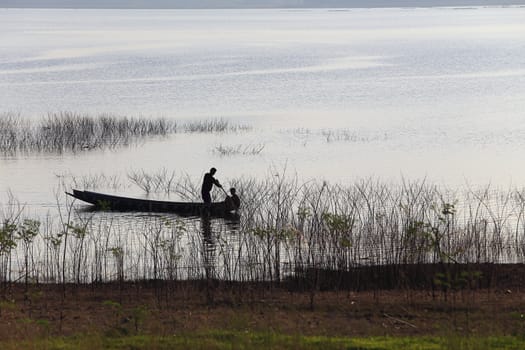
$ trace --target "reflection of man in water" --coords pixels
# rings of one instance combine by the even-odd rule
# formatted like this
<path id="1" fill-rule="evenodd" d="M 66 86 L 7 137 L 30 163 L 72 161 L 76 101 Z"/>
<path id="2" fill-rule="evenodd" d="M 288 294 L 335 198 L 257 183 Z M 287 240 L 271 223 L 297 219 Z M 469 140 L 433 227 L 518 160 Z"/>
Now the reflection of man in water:
<path id="1" fill-rule="evenodd" d="M 213 177 L 216 172 L 216 168 L 211 168 L 209 173 L 206 173 L 204 177 L 202 186 L 201 191 L 202 198 L 205 204 L 206 203 L 211 203 L 211 197 L 210 193 L 214 184 L 218 187 L 222 188 L 222 186 L 219 182 L 218 180 Z"/>

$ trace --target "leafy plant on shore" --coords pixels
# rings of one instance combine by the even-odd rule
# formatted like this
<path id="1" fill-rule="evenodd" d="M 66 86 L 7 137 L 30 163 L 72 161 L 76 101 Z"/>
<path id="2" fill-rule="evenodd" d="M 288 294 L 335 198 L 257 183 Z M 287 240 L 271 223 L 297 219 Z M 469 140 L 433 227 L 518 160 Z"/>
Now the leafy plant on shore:
<path id="1" fill-rule="evenodd" d="M 0 271 L 2 279 L 4 283 L 9 279 L 10 274 L 11 258 L 11 251 L 17 247 L 15 233 L 18 225 L 7 218 L 2 224 L 0 228 Z"/>
<path id="2" fill-rule="evenodd" d="M 29 275 L 30 277 L 29 268 L 29 260 L 32 255 L 29 250 L 32 248 L 32 244 L 34 240 L 39 233 L 40 222 L 36 220 L 26 219 L 17 227 L 17 239 L 22 241 L 23 245 L 24 255 L 24 273 L 25 285 L 26 289 L 25 292 L 27 296 L 28 291 Z"/>

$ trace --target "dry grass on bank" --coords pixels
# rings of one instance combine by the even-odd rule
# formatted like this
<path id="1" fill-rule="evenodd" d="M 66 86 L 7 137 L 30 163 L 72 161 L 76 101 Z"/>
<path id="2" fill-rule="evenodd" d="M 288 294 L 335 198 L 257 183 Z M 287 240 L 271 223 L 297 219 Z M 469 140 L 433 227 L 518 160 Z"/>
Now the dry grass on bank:
<path id="1" fill-rule="evenodd" d="M 521 290 L 466 290 L 448 294 L 446 301 L 441 294 L 436 297 L 429 291 L 400 290 L 359 292 L 342 291 L 318 292 L 314 309 L 310 308 L 309 294 L 270 286 L 230 285 L 202 281 L 198 282 L 179 282 L 165 286 L 161 291 L 153 284 L 137 283 L 67 286 L 65 295 L 60 285 L 33 285 L 26 294 L 22 285 L 15 285 L 8 288 L 0 305 L 0 338 L 4 340 L 18 340 L 54 336 L 71 336 L 77 334 L 98 334 L 115 336 L 146 335 L 162 336 L 218 330 L 237 332 L 274 332 L 280 334 L 335 337 L 410 336 L 438 336 L 454 334 L 464 336 L 525 336 L 524 306 L 525 292 Z"/>

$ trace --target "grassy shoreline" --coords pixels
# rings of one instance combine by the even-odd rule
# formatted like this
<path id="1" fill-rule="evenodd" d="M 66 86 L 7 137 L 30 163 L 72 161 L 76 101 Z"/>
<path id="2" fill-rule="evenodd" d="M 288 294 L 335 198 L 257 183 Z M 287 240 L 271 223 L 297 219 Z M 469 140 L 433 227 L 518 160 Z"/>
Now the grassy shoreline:
<path id="1" fill-rule="evenodd" d="M 154 215 L 141 215 L 121 223 L 112 212 L 77 212 L 72 202 L 66 206 L 59 226 L 24 218 L 21 210 L 5 211 L 0 233 L 0 335 L 5 348 L 177 348 L 179 343 L 196 348 L 258 348 L 254 339 L 264 339 L 263 346 L 275 348 L 368 348 L 352 343 L 356 338 L 371 342 L 370 349 L 394 348 L 411 349 L 522 349 L 525 332 L 524 250 L 525 200 L 523 189 L 509 192 L 471 191 L 464 195 L 442 191 L 425 183 L 408 183 L 394 188 L 370 181 L 346 187 L 324 183 L 301 184 L 284 176 L 276 176 L 261 182 L 247 179 L 234 183 L 246 201 L 240 221 L 233 226 L 215 226 L 203 219 L 185 222 Z M 195 184 L 178 182 L 181 193 L 194 194 Z M 512 261 L 516 264 L 498 264 L 499 261 Z"/>
<path id="2" fill-rule="evenodd" d="M 34 284 L 26 291 L 23 283 L 4 286 L 4 295 L 0 304 L 0 345 L 2 349 L 28 348 L 65 349 L 99 348 L 120 349 L 208 348 L 216 349 L 250 348 L 361 349 L 520 349 L 525 345 L 525 323 L 523 314 L 525 293 L 520 287 L 510 290 L 500 288 L 459 290 L 434 296 L 431 290 L 406 290 L 402 289 L 363 291 L 317 291 L 315 307 L 310 308 L 310 292 L 299 292 L 270 284 L 260 285 L 240 284 L 232 285 L 204 280 L 179 282 L 159 288 L 157 281 L 77 285 L 67 285 L 65 291 L 61 285 Z"/>
<path id="3" fill-rule="evenodd" d="M 40 349 L 139 349 L 270 349 L 320 349 L 373 350 L 452 350 L 456 349 L 471 350 L 497 349 L 514 350 L 522 349 L 525 344 L 525 340 L 520 338 L 507 336 L 474 338 L 470 337 L 379 337 L 357 338 L 290 335 L 275 333 L 249 333 L 216 330 L 205 333 L 199 333 L 169 336 L 139 336 L 111 337 L 96 335 L 83 335 L 72 337 L 61 337 L 42 339 L 36 341 L 6 342 L 0 342 L 0 346 L 5 350 L 25 348 Z"/>

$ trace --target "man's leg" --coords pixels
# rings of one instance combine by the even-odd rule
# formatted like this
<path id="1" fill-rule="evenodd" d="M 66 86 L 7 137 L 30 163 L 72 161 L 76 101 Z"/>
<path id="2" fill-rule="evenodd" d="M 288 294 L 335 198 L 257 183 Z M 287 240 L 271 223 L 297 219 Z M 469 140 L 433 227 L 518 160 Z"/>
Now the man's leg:
<path id="1" fill-rule="evenodd" d="M 204 202 L 205 203 L 209 203 L 207 204 L 211 203 L 211 197 L 209 192 L 207 192 L 203 191 L 202 193 L 201 191 L 202 198 Z"/>

